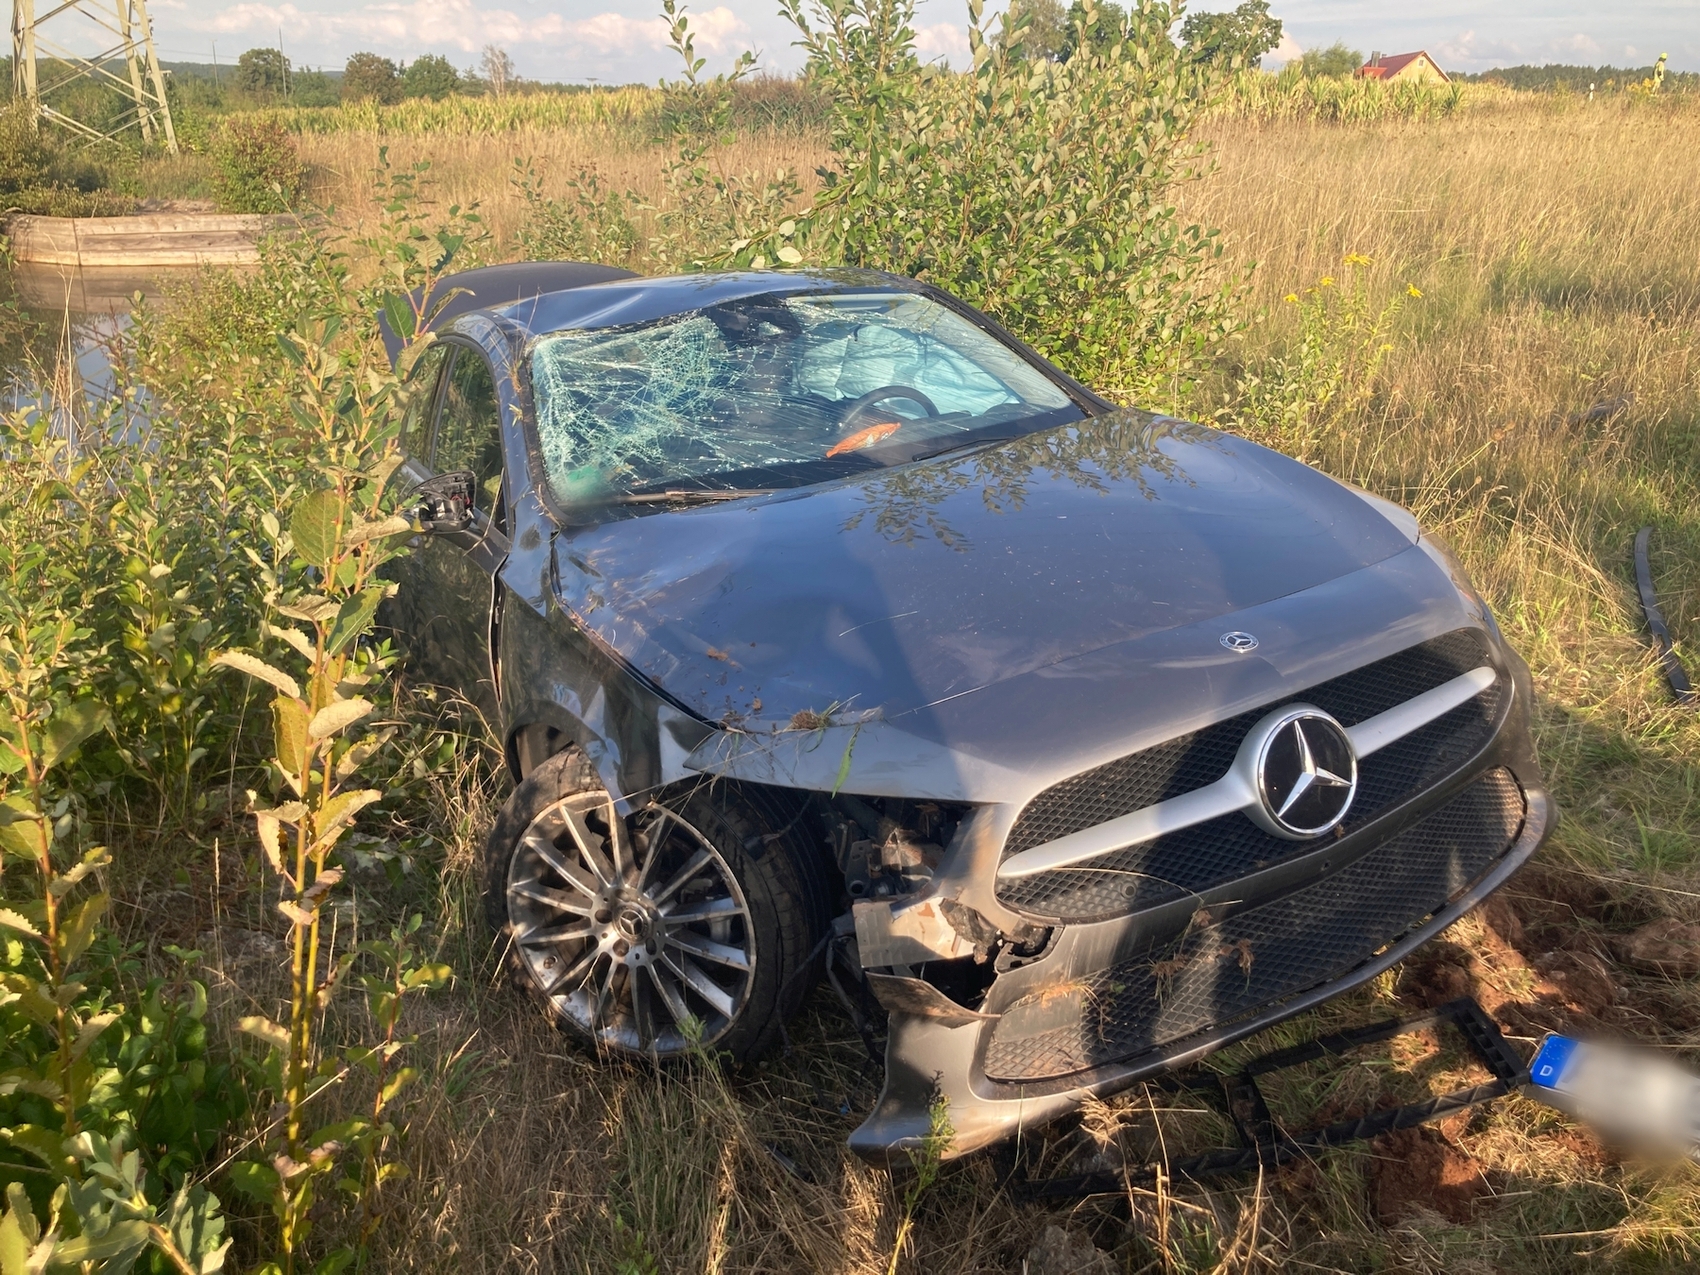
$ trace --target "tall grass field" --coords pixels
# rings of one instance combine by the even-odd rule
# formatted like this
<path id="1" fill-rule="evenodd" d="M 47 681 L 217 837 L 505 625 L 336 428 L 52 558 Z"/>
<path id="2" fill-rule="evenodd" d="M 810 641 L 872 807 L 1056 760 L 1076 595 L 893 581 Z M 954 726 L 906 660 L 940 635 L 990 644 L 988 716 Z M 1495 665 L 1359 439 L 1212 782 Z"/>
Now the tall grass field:
<path id="1" fill-rule="evenodd" d="M 1546 1029 L 1635 1038 L 1700 1063 L 1700 709 L 1676 704 L 1654 661 L 1635 589 L 1630 545 L 1647 524 L 1660 603 L 1692 672 L 1700 676 L 1700 128 L 1700 103 L 1684 98 L 1571 99 L 1474 85 L 1391 104 L 1363 87 L 1291 88 L 1270 81 L 1200 111 L 1169 195 L 1180 223 L 1219 231 L 1195 278 L 1217 324 L 1197 363 L 1151 375 L 1156 404 L 1244 433 L 1409 508 L 1456 550 L 1534 675 L 1539 754 L 1563 813 L 1549 846 L 1498 898 L 1369 986 L 1208 1060 L 1212 1068 L 1329 1030 L 1472 993 L 1525 1048 Z M 333 1213 L 328 1176 L 300 1241 L 314 1259 L 344 1244 L 374 1271 L 492 1272 L 1099 1272 L 1404 1271 L 1468 1273 L 1692 1270 L 1700 1261 L 1700 1169 L 1623 1157 L 1579 1124 L 1519 1097 L 1261 1174 L 1208 1182 L 1130 1179 L 1120 1195 L 1039 1202 L 989 1153 L 946 1164 L 923 1191 L 914 1176 L 866 1167 L 842 1147 L 878 1092 L 879 1076 L 831 992 L 819 988 L 779 1054 L 744 1072 L 701 1057 L 674 1071 L 607 1067 L 578 1052 L 502 982 L 481 917 L 479 850 L 508 784 L 471 715 L 390 667 L 388 652 L 351 665 L 386 723 L 360 781 L 384 795 L 356 835 L 334 933 L 376 938 L 414 914 L 420 990 L 391 1036 L 417 1080 L 395 1107 L 373 1109 L 394 1128 L 338 1151 L 361 1207 Z M 334 254 L 278 248 L 259 277 L 206 276 L 142 315 L 130 357 L 136 390 L 195 423 L 196 519 L 243 504 L 286 511 L 311 490 L 369 491 L 323 458 L 359 402 L 392 409 L 375 356 L 297 314 L 382 287 L 398 245 L 454 247 L 459 265 L 513 259 L 578 234 L 640 270 L 678 262 L 679 151 L 654 128 L 658 94 L 622 92 L 285 113 Z M 213 1023 L 282 1015 L 290 993 L 279 892 L 246 810 L 287 799 L 264 696 L 206 701 L 222 758 L 163 739 L 157 756 L 79 773 L 75 810 L 109 847 L 114 998 L 128 997 L 191 949 Z M 1426 1030 L 1270 1082 L 1276 1117 L 1297 1127 L 1481 1082 L 1487 1076 L 1449 1036 Z M 1088 1107 L 1082 1122 L 1039 1133 L 1023 1153 L 1036 1175 L 1171 1161 L 1232 1139 L 1230 1127 L 1200 1103 L 1144 1088 Z M 706 167 L 771 212 L 808 208 L 835 153 L 828 115 L 769 88 L 779 108 L 726 122 Z M 269 1256 L 285 1209 L 224 1185 L 222 1165 L 272 1156 L 277 1107 L 231 1116 L 205 1178 L 225 1203 L 232 1270 Z M 276 600 L 315 586 L 259 547 L 312 529 L 284 514 L 152 579 L 210 573 L 203 614 L 238 580 Z M 150 595 L 140 547 L 116 645 L 163 650 L 195 623 Z M 353 1059 L 303 1101 L 331 1114 L 366 1111 L 377 1088 Z M 372 1038 L 386 1002 L 368 997 L 326 1008 L 315 1032 Z M 175 756 L 183 790 L 171 799 L 118 801 L 137 766 L 165 774 Z M 297 658 L 258 627 L 230 624 L 189 659 L 237 647 Z M 165 539 L 135 496 L 109 523 L 142 547 Z M 243 468 L 268 430 L 298 441 L 285 469 Z M 43 519 L 39 484 L 17 481 L 4 498 Z M 28 555 L 13 546 L 0 563 L 17 587 Z M 1696 954 L 1649 959 L 1649 934 Z M 254 1061 L 253 1093 L 287 1089 Z M 1066 310 L 1045 334 L 1074 351 Z"/>
<path id="2" fill-rule="evenodd" d="M 1700 1043 L 1700 994 L 1691 980 L 1638 970 L 1619 958 L 1616 940 L 1657 918 L 1700 919 L 1700 714 L 1677 706 L 1653 664 L 1632 578 L 1631 541 L 1650 522 L 1660 602 L 1693 667 L 1700 664 L 1700 253 L 1700 112 L 1517 96 L 1500 109 L 1430 119 L 1347 122 L 1229 116 L 1205 123 L 1211 170 L 1180 192 L 1187 215 L 1220 228 L 1229 259 L 1256 267 L 1240 303 L 1247 325 L 1193 411 L 1212 413 L 1246 371 L 1291 352 L 1311 330 L 1325 360 L 1379 359 L 1375 372 L 1296 432 L 1252 419 L 1235 424 L 1345 480 L 1403 503 L 1454 545 L 1536 678 L 1539 750 L 1564 814 L 1553 843 L 1486 916 L 1467 918 L 1417 960 L 1453 962 L 1463 987 L 1527 1035 L 1548 1018 L 1690 1050 Z M 473 1262 L 486 1269 L 884 1270 L 901 1189 L 835 1149 L 873 1090 L 852 1035 L 825 996 L 787 1054 L 754 1078 L 669 1081 L 592 1072 L 507 1001 L 463 989 L 446 1013 L 442 1049 L 471 1041 L 490 1071 L 474 1102 L 437 1107 L 414 1134 L 433 1160 L 411 1186 L 430 1228 L 401 1238 L 410 1263 Z M 1620 1164 L 1584 1130 L 1516 1097 L 1441 1130 L 1332 1153 L 1261 1182 L 1133 1191 L 1128 1198 L 1048 1210 L 1018 1200 L 988 1157 L 950 1166 L 921 1206 L 911 1270 L 1014 1271 L 1048 1224 L 1090 1233 L 1129 1270 L 1566 1271 L 1612 1266 L 1674 1272 L 1700 1260 L 1700 1181 L 1693 1171 Z M 302 139 L 328 200 L 353 208 L 381 144 L 397 159 L 430 158 L 442 200 L 477 201 L 496 237 L 516 233 L 526 214 L 503 161 L 524 156 L 547 176 L 593 168 L 611 186 L 660 196 L 661 152 L 632 151 L 616 133 L 526 130 L 501 138 L 335 132 Z M 1435 1040 L 1380 1049 L 1294 1084 L 1284 1115 L 1302 1122 L 1392 1093 L 1405 1100 L 1480 1080 Z M 1177 1156 L 1226 1136 L 1218 1120 L 1138 1093 L 1091 1113 L 1095 1136 Z M 1370 989 L 1244 1045 L 1234 1057 L 1340 1024 L 1416 1009 L 1397 970 Z M 807 132 L 744 135 L 727 161 L 735 169 L 814 168 L 822 143 Z M 470 839 L 490 816 L 458 804 Z M 769 1147 L 806 1166 L 806 1180 L 779 1166 Z M 613 1267 L 583 1255 L 613 1245 Z"/>

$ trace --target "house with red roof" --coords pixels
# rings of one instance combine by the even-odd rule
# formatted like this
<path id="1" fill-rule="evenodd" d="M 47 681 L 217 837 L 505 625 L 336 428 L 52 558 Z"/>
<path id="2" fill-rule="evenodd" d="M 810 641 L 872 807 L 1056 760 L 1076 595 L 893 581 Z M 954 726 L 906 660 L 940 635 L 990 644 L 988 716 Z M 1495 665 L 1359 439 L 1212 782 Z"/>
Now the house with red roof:
<path id="1" fill-rule="evenodd" d="M 1378 52 L 1372 53 L 1370 60 L 1355 73 L 1358 78 L 1417 83 L 1449 83 L 1449 78 L 1428 53 L 1420 50 L 1415 52 L 1395 55 L 1384 55 Z"/>

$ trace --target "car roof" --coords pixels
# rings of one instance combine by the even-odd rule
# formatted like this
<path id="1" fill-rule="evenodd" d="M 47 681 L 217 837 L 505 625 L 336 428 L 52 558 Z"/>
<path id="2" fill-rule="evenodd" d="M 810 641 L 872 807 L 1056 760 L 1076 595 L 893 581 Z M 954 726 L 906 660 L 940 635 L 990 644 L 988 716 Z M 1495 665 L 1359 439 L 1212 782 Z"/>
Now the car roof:
<path id="1" fill-rule="evenodd" d="M 634 272 L 622 268 L 586 262 L 552 261 L 513 263 L 483 267 L 444 277 L 434 287 L 433 296 L 449 298 L 430 325 L 440 331 L 461 314 L 476 310 L 500 309 L 545 294 L 623 279 L 636 279 Z M 379 316 L 382 339 L 392 365 L 404 343 L 392 329 L 386 316 Z M 421 290 L 415 289 L 412 294 L 413 303 L 418 306 Z"/>
<path id="2" fill-rule="evenodd" d="M 913 292 L 921 287 L 915 281 L 871 270 L 838 269 L 834 270 L 717 272 L 650 278 L 630 277 L 534 295 L 499 308 L 498 313 L 535 336 L 554 331 L 628 326 L 754 296 L 822 291 L 826 289 L 870 288 L 882 291 Z"/>

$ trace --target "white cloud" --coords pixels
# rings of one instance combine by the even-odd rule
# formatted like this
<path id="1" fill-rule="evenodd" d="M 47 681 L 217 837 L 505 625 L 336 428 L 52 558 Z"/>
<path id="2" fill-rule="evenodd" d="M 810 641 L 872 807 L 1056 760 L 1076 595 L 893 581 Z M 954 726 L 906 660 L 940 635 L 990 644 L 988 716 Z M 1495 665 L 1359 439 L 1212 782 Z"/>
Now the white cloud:
<path id="1" fill-rule="evenodd" d="M 422 47 L 448 47 L 472 54 L 491 42 L 531 56 L 542 50 L 627 57 L 667 48 L 668 24 L 660 17 L 634 18 L 608 11 L 585 18 L 568 18 L 558 13 L 525 16 L 508 9 L 481 9 L 470 0 L 412 0 L 404 3 L 374 3 L 337 12 L 305 12 L 294 4 L 240 3 L 209 15 L 188 18 L 184 25 L 215 35 L 249 34 L 262 39 L 282 29 L 286 37 L 351 47 L 362 42 L 390 51 L 409 52 Z M 723 54 L 740 50 L 748 44 L 749 26 L 725 5 L 689 15 L 697 46 L 702 53 Z"/>
<path id="2" fill-rule="evenodd" d="M 1476 29 L 1469 29 L 1450 39 L 1443 40 L 1431 46 L 1430 51 L 1445 68 L 1472 70 L 1494 64 L 1503 65 L 1524 61 L 1523 52 L 1517 44 L 1501 40 L 1480 40 Z"/>
<path id="3" fill-rule="evenodd" d="M 1605 56 L 1604 49 L 1598 40 L 1584 33 L 1576 33 L 1557 42 L 1557 47 L 1568 54 L 1577 55 L 1589 60 L 1599 59 Z"/>
<path id="4" fill-rule="evenodd" d="M 952 66 L 961 69 L 969 66 L 970 56 L 966 27 L 959 22 L 928 25 L 916 28 L 915 48 L 922 61 L 927 62 L 942 59 Z"/>
<path id="5" fill-rule="evenodd" d="M 1277 47 L 1263 56 L 1262 65 L 1270 70 L 1282 67 L 1289 63 L 1302 59 L 1304 50 L 1290 34 L 1284 32 Z"/>

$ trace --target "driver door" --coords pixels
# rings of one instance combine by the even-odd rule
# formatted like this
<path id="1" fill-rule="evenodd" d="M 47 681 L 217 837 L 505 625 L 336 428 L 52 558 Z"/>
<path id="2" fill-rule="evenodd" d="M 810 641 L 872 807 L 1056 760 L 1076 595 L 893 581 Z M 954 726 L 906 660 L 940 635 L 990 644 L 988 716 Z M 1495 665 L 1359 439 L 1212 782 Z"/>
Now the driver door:
<path id="1" fill-rule="evenodd" d="M 507 556 L 509 544 L 502 468 L 501 411 L 492 370 L 483 353 L 473 346 L 450 342 L 434 421 L 407 463 L 407 473 L 417 481 L 458 470 L 472 473 L 474 498 L 470 524 L 464 531 L 444 531 L 424 536 L 404 574 L 403 588 L 415 593 L 408 611 L 413 663 L 422 678 L 459 692 L 479 709 L 493 728 L 497 721 L 498 693 L 492 657 L 492 633 L 497 595 L 496 574 Z"/>

